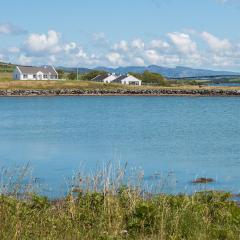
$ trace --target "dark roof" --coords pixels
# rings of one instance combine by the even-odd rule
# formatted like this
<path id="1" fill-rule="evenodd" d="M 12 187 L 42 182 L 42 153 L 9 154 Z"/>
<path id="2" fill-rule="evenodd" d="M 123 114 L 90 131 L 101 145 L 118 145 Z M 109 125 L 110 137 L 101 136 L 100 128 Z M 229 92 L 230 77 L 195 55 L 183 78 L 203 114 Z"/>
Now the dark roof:
<path id="1" fill-rule="evenodd" d="M 111 82 L 115 83 L 113 82 L 117 83 L 121 83 L 122 80 L 128 77 L 126 76 L 128 75 L 122 75 L 120 76 Z"/>
<path id="2" fill-rule="evenodd" d="M 92 79 L 92 81 L 103 82 L 103 80 L 107 78 L 107 77 L 110 75 L 106 73 L 106 74 L 99 75 Z"/>
<path id="3" fill-rule="evenodd" d="M 52 66 L 37 67 L 27 66 L 17 66 L 23 74 L 36 74 L 40 71 L 44 74 L 50 74 L 55 75 L 57 74 L 55 70 Z"/>

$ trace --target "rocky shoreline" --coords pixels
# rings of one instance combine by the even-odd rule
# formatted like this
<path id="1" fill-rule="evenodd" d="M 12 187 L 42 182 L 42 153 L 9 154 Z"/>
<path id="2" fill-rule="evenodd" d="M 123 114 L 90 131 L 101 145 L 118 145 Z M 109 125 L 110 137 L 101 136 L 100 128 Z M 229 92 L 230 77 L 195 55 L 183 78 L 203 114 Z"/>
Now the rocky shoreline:
<path id="1" fill-rule="evenodd" d="M 192 90 L 158 89 L 131 89 L 133 90 L 125 89 L 116 89 L 112 90 L 96 89 L 92 90 L 74 89 L 53 89 L 49 90 L 0 90 L 0 96 L 73 96 L 96 95 L 131 95 L 156 96 L 167 95 L 165 96 L 173 95 L 182 96 L 180 95 L 187 96 L 185 95 L 194 96 L 240 96 L 240 90 L 235 90 L 213 89 L 200 89 Z"/>

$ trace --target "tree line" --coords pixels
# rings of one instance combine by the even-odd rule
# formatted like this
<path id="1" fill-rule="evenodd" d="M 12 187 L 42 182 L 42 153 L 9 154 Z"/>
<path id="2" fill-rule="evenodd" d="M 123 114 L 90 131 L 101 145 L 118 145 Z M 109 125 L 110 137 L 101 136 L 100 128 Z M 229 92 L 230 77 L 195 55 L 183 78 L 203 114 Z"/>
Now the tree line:
<path id="1" fill-rule="evenodd" d="M 144 71 L 143 73 L 139 73 L 129 72 L 129 74 L 141 80 L 143 84 L 156 85 L 167 85 L 167 81 L 161 74 L 155 73 L 148 71 Z M 94 78 L 99 75 L 106 74 L 108 73 L 105 71 L 94 70 L 87 73 L 79 73 L 78 78 L 76 72 L 66 73 L 62 70 L 58 70 L 59 77 L 60 79 L 77 80 L 91 81 Z"/>

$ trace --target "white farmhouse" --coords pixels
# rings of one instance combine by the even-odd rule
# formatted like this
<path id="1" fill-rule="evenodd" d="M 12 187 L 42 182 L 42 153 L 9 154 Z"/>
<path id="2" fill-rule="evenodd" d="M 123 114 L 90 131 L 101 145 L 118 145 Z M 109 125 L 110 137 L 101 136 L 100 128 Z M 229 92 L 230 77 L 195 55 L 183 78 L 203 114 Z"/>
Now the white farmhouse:
<path id="1" fill-rule="evenodd" d="M 122 75 L 117 78 L 113 81 L 111 82 L 114 83 L 118 83 L 130 85 L 139 85 L 139 87 L 142 83 L 142 81 L 133 76 L 128 74 L 129 75 Z"/>
<path id="2" fill-rule="evenodd" d="M 13 73 L 13 79 L 16 80 L 58 80 L 58 74 L 54 67 L 52 66 L 37 67 L 25 66 L 16 66 L 16 67 Z"/>
<path id="3" fill-rule="evenodd" d="M 118 77 L 114 74 L 110 74 L 106 73 L 106 74 L 99 75 L 92 79 L 91 81 L 101 82 L 106 83 L 110 83 L 116 79 Z"/>

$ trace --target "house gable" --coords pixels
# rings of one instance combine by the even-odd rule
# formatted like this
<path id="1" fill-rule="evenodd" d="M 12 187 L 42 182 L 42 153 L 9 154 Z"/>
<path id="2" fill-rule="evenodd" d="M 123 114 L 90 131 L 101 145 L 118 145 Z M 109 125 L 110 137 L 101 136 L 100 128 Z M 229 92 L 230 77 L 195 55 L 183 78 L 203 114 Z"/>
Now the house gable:
<path id="1" fill-rule="evenodd" d="M 122 80 L 122 81 L 131 82 L 141 82 L 141 80 L 140 80 L 135 77 L 131 75 L 128 75 L 127 77 Z"/>
<path id="2" fill-rule="evenodd" d="M 104 83 L 110 83 L 116 79 L 117 77 L 114 75 L 112 74 L 110 75 L 102 81 L 106 82 Z"/>
<path id="3" fill-rule="evenodd" d="M 116 79 L 117 78 L 116 75 L 112 74 L 106 74 L 108 73 L 100 75 L 99 75 L 92 79 L 92 81 L 100 82 L 109 83 Z"/>
<path id="4" fill-rule="evenodd" d="M 16 67 L 13 72 L 12 76 L 14 80 L 21 79 L 22 79 L 23 75 L 19 68 L 17 67 Z"/>
<path id="5" fill-rule="evenodd" d="M 112 82 L 114 83 L 129 84 L 137 85 L 141 85 L 142 81 L 131 75 L 124 75 L 120 76 Z"/>

